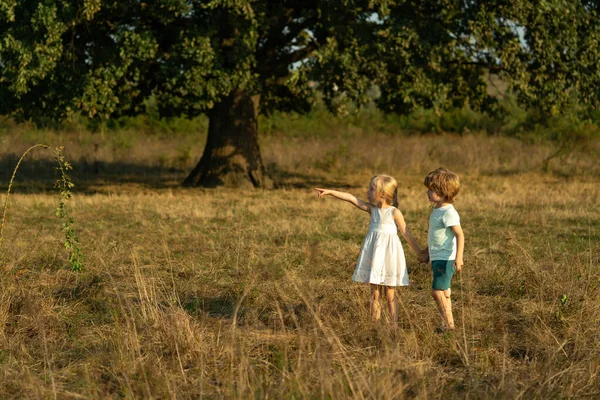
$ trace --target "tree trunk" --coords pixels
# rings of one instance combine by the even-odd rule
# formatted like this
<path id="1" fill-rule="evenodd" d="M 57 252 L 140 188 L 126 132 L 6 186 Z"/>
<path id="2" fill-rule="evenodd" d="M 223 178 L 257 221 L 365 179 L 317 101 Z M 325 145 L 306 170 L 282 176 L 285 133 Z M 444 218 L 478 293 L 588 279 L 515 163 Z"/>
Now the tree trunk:
<path id="1" fill-rule="evenodd" d="M 215 187 L 219 186 L 234 187 L 253 187 L 272 188 L 273 183 L 267 174 L 262 162 L 258 141 L 258 108 L 260 100 L 260 95 L 251 95 L 242 91 L 237 91 L 224 98 L 209 111 L 209 125 L 207 141 L 202 157 L 197 165 L 183 183 L 184 186 L 192 186 Z"/>

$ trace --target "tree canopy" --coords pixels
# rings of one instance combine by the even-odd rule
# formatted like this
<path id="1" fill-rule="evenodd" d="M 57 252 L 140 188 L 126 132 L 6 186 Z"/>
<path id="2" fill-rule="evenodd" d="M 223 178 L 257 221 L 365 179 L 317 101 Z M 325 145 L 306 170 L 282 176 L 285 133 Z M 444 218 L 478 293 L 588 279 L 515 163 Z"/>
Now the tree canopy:
<path id="1" fill-rule="evenodd" d="M 262 94 L 261 111 L 277 109 L 304 111 L 310 109 L 310 81 L 318 82 L 328 104 L 340 93 L 360 103 L 366 102 L 366 91 L 375 83 L 383 89 L 378 105 L 387 110 L 406 113 L 416 105 L 443 108 L 468 104 L 474 108 L 486 107 L 493 100 L 486 95 L 488 73 L 498 73 L 519 95 L 522 103 L 557 112 L 573 94 L 581 102 L 597 108 L 600 73 L 600 24 L 598 3 L 590 0 L 502 1 L 359 1 L 337 0 L 322 1 L 178 0 L 142 1 L 132 0 L 110 1 L 93 0 L 65 1 L 1 0 L 0 5 L 0 113 L 38 121 L 65 118 L 71 113 L 83 111 L 90 116 L 110 117 L 144 112 L 143 102 L 154 95 L 162 115 L 196 115 L 206 111 L 234 88 Z"/>

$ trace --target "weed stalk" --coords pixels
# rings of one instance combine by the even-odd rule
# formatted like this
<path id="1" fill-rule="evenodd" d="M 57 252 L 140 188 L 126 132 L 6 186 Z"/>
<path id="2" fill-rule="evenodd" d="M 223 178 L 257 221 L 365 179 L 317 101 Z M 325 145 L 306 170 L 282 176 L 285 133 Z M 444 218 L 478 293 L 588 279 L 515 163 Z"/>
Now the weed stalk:
<path id="1" fill-rule="evenodd" d="M 63 222 L 63 231 L 65 234 L 65 240 L 64 245 L 69 253 L 69 262 L 73 271 L 81 271 L 83 267 L 82 263 L 83 257 L 82 253 L 79 247 L 79 240 L 72 226 L 74 220 L 69 216 L 64 204 L 72 195 L 71 190 L 74 186 L 67 172 L 72 169 L 71 164 L 67 161 L 62 153 L 64 147 L 53 148 L 44 144 L 36 144 L 25 151 L 18 161 L 13 171 L 9 184 L 3 209 L 2 218 L 0 225 L 0 252 L 2 248 L 3 235 L 10 194 L 16 174 L 21 163 L 27 154 L 35 148 L 42 148 L 51 150 L 58 164 L 56 169 L 60 174 L 60 178 L 56 181 L 55 186 L 59 193 L 59 203 L 56 210 L 56 214 Z"/>

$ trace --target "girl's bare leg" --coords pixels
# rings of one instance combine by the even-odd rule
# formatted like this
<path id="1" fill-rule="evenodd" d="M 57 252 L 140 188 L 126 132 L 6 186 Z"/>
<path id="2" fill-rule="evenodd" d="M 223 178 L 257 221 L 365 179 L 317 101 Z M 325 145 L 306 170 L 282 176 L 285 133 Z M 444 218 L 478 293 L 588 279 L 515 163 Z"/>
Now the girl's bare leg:
<path id="1" fill-rule="evenodd" d="M 373 320 L 378 321 L 381 317 L 381 307 L 380 300 L 382 291 L 382 287 L 379 285 L 371 284 L 371 289 L 372 293 L 371 300 L 371 312 Z"/>
<path id="2" fill-rule="evenodd" d="M 385 292 L 389 313 L 390 323 L 393 327 L 397 325 L 397 306 L 395 298 L 395 287 L 385 286 Z"/>

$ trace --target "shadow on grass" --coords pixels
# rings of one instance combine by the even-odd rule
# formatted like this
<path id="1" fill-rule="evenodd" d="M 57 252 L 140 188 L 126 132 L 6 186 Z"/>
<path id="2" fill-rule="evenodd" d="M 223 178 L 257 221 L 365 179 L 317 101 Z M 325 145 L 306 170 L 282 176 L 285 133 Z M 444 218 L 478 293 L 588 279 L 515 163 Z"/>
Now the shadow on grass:
<path id="1" fill-rule="evenodd" d="M 77 281 L 72 284 L 67 284 L 59 288 L 54 291 L 54 297 L 61 300 L 75 302 L 93 296 L 102 291 L 103 285 L 103 281 L 98 275 L 91 275 L 89 276 L 80 277 Z"/>
<path id="2" fill-rule="evenodd" d="M 219 317 L 229 319 L 233 319 L 236 305 L 236 298 L 225 296 L 209 298 L 195 297 L 195 296 L 181 302 L 183 307 L 190 315 L 198 317 L 203 314 L 212 317 Z M 240 309 L 238 312 L 238 318 L 243 311 Z"/>
<path id="3" fill-rule="evenodd" d="M 284 326 L 297 328 L 311 326 L 314 322 L 314 318 L 304 303 L 299 302 L 287 304 L 281 304 L 281 308 L 277 310 L 267 307 L 261 307 L 259 312 L 254 308 L 243 303 L 239 308 L 236 314 L 236 309 L 239 299 L 231 296 L 207 297 L 201 297 L 193 296 L 181 300 L 182 308 L 191 316 L 197 318 L 203 317 L 218 318 L 232 321 L 236 320 L 240 324 L 247 324 L 255 326 L 259 325 L 270 327 Z"/>
<path id="4" fill-rule="evenodd" d="M 154 189 L 175 188 L 179 186 L 189 171 L 174 168 L 153 166 L 133 163 L 115 162 L 75 162 L 68 160 L 73 168 L 68 174 L 75 185 L 74 191 L 78 193 L 89 194 L 101 192 L 108 187 L 133 185 L 143 188 Z M 58 165 L 54 159 L 24 159 L 20 165 L 13 184 L 12 193 L 41 193 L 54 190 L 54 184 L 60 176 L 56 169 Z M 11 154 L 0 157 L 0 190 L 6 192 L 15 167 L 20 156 Z"/>
<path id="5" fill-rule="evenodd" d="M 130 185 L 139 189 L 173 189 L 182 187 L 182 183 L 192 168 L 178 168 L 147 165 L 137 163 L 96 161 L 92 162 L 66 160 L 74 167 L 68 174 L 75 185 L 74 191 L 81 194 L 89 194 L 102 193 L 106 190 L 119 186 L 126 187 Z M 57 165 L 56 161 L 52 159 L 31 159 L 25 158 L 19 167 L 11 192 L 33 194 L 53 191 L 55 183 L 60 176 L 56 169 Z M 311 189 L 315 187 L 333 187 L 339 189 L 353 189 L 347 182 L 324 177 L 317 174 L 313 175 L 287 171 L 281 169 L 271 164 L 268 169 L 269 174 L 274 178 L 278 189 Z M 6 192 L 12 175 L 20 156 L 15 154 L 8 154 L 0 157 L 0 192 Z"/>

